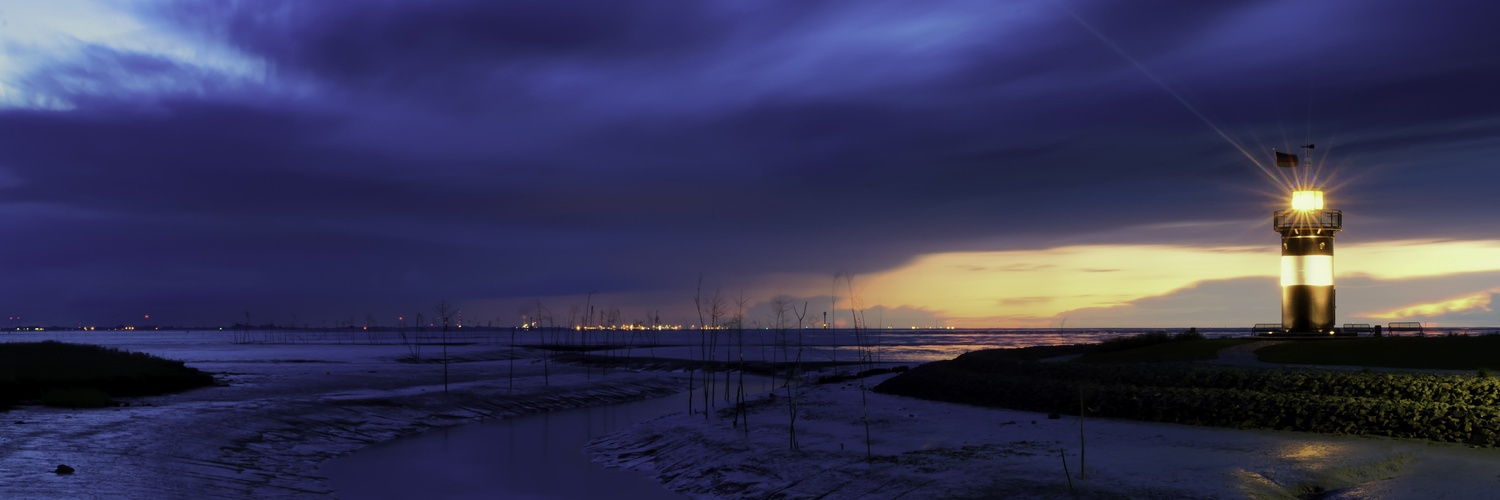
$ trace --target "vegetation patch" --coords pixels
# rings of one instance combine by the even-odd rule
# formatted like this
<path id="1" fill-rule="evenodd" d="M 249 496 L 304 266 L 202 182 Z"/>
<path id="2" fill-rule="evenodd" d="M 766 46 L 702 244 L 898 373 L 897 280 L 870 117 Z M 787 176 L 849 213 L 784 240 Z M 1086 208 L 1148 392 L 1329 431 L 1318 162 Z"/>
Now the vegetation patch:
<path id="1" fill-rule="evenodd" d="M 1095 345 L 1091 352 L 1096 353 L 1104 353 L 1129 350 L 1175 342 L 1196 341 L 1202 340 L 1206 338 L 1194 328 L 1190 328 L 1189 330 L 1175 334 L 1162 331 L 1153 332 L 1105 340 Z"/>
<path id="2" fill-rule="evenodd" d="M 1425 337 L 1394 337 L 1288 342 L 1263 348 L 1255 352 L 1260 361 L 1273 363 L 1366 366 L 1423 369 L 1477 370 L 1483 368 L 1500 368 L 1500 335 L 1481 336 Z"/>
<path id="3" fill-rule="evenodd" d="M 108 394 L 98 389 L 86 387 L 69 387 L 44 391 L 41 396 L 41 403 L 47 406 L 71 408 L 99 408 L 111 406 L 115 404 Z"/>
<path id="4" fill-rule="evenodd" d="M 855 374 L 849 374 L 822 376 L 817 379 L 816 383 L 821 384 L 837 383 L 891 373 L 900 373 L 910 370 L 905 364 L 888 368 L 877 368 L 861 371 Z"/>
<path id="5" fill-rule="evenodd" d="M 1253 341 L 1246 339 L 1206 339 L 1193 328 L 1181 333 L 1153 332 L 1107 340 L 1096 344 L 1082 344 L 1039 346 L 990 350 L 984 356 L 1019 361 L 1036 361 L 1065 356 L 1078 356 L 1077 361 L 1097 363 L 1120 363 L 1201 360 L 1216 358 L 1216 353 L 1221 349 Z"/>
<path id="6" fill-rule="evenodd" d="M 1111 364 L 1018 362 L 990 351 L 976 351 L 952 360 L 925 364 L 890 379 L 873 389 L 877 392 L 976 405 L 1053 413 L 1080 414 L 1080 394 L 1088 415 L 1233 428 L 1258 428 L 1344 434 L 1360 434 L 1415 438 L 1493 446 L 1500 443 L 1500 431 L 1492 424 L 1500 418 L 1500 382 L 1496 378 L 1457 375 L 1268 370 L 1169 364 Z"/>
<path id="7" fill-rule="evenodd" d="M 9 405 L 25 400 L 39 400 L 48 405 L 78 408 L 110 405 L 110 397 L 157 395 L 210 385 L 214 382 L 211 375 L 185 365 L 180 361 L 169 360 L 147 354 L 100 346 L 50 341 L 0 344 L 0 404 Z"/>
<path id="8" fill-rule="evenodd" d="M 1201 339 L 1189 341 L 1169 341 L 1126 350 L 1103 352 L 1093 352 L 1080 357 L 1076 361 L 1090 363 L 1131 363 L 1177 361 L 1192 361 L 1216 359 L 1218 351 L 1226 348 L 1258 341 L 1253 339 Z"/>
<path id="9" fill-rule="evenodd" d="M 1072 344 L 1068 345 L 1034 346 L 1019 348 L 1012 348 L 988 350 L 988 355 L 1018 361 L 1035 361 L 1063 356 L 1080 355 L 1093 351 L 1097 344 Z"/>

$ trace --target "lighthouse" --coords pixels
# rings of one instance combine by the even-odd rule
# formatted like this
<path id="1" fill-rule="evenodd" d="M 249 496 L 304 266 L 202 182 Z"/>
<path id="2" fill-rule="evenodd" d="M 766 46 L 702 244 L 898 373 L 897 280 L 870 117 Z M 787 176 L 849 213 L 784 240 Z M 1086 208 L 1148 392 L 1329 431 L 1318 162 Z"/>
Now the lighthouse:
<path id="1" fill-rule="evenodd" d="M 1334 257 L 1334 237 L 1342 228 L 1342 211 L 1325 208 L 1324 193 L 1320 186 L 1294 189 L 1290 201 L 1290 208 L 1275 211 L 1273 215 L 1273 229 L 1281 235 L 1281 285 L 1282 333 L 1296 335 L 1335 334 L 1335 289 L 1333 281 Z"/>

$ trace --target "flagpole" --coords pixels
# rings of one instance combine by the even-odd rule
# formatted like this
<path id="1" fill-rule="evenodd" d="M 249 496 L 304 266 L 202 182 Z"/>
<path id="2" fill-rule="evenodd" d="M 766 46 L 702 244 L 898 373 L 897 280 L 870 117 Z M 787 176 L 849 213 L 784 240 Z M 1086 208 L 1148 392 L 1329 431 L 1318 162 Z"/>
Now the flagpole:
<path id="1" fill-rule="evenodd" d="M 1301 147 L 1306 158 L 1305 164 L 1312 177 L 1310 184 L 1305 184 L 1310 188 L 1321 189 L 1321 186 L 1318 181 L 1320 173 L 1315 167 L 1312 158 L 1313 151 L 1315 144 L 1310 142 L 1306 145 Z"/>

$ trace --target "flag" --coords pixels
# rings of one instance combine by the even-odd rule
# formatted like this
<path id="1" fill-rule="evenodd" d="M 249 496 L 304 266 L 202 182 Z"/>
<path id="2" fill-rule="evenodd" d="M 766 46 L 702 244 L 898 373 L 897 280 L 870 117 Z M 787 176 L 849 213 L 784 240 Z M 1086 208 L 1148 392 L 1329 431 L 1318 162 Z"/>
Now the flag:
<path id="1" fill-rule="evenodd" d="M 1299 165 L 1299 159 L 1298 155 L 1278 152 L 1274 152 L 1276 166 L 1281 167 L 1295 167 Z"/>

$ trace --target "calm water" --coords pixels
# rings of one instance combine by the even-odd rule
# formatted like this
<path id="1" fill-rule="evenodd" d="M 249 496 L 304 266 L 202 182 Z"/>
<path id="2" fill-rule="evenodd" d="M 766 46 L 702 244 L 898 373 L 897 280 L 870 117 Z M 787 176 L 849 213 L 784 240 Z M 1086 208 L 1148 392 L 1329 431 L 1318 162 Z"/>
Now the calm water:
<path id="1" fill-rule="evenodd" d="M 868 341 L 881 362 L 916 363 L 954 358 L 962 353 L 979 349 L 1086 343 L 1153 331 L 1182 332 L 1186 327 L 1174 328 L 1115 328 L 924 330 L 882 329 L 868 330 Z M 125 346 L 149 352 L 155 341 L 174 346 L 187 342 L 219 345 L 241 343 L 264 345 L 395 345 L 410 341 L 430 345 L 443 341 L 444 334 L 434 329 L 352 331 L 306 330 L 266 330 L 236 331 L 211 329 L 190 331 L 90 332 L 67 331 L 19 332 L 5 336 L 6 341 L 51 339 Z M 699 330 L 656 331 L 626 331 L 520 330 L 513 334 L 509 328 L 452 328 L 445 337 L 448 342 L 504 348 L 513 342 L 524 345 L 630 344 L 643 347 L 610 351 L 612 355 L 700 359 L 703 355 L 699 346 L 705 335 Z M 742 334 L 745 360 L 793 360 L 798 352 L 798 331 L 747 330 L 742 333 L 718 331 L 719 346 L 712 359 L 738 359 Z M 850 330 L 803 330 L 800 342 L 803 361 L 854 360 L 854 333 Z M 1427 336 L 1500 334 L 1500 327 L 1429 327 Z M 1198 328 L 1207 337 L 1249 336 L 1249 327 L 1232 328 Z"/>
<path id="2" fill-rule="evenodd" d="M 916 363 L 950 359 L 966 352 L 983 349 L 1087 343 L 1153 331 L 1181 332 L 1185 329 L 1006 329 L 984 330 L 869 330 L 866 338 L 878 361 L 896 363 Z M 701 331 L 612 332 L 609 343 L 658 344 L 666 347 L 624 349 L 609 351 L 615 355 L 700 359 L 704 355 L 699 345 L 703 336 Z M 804 361 L 855 360 L 855 336 L 852 330 L 804 330 L 801 335 L 800 350 Z M 782 334 L 771 330 L 744 330 L 743 335 L 745 360 L 795 360 L 799 349 L 798 333 L 794 330 Z M 518 337 L 517 343 L 552 343 L 575 344 L 583 340 L 577 332 L 565 331 L 559 333 L 527 332 Z M 719 344 L 712 357 L 717 360 L 738 359 L 741 352 L 738 332 L 719 332 Z M 1200 332 L 1209 337 L 1248 335 L 1249 330 L 1244 328 L 1199 328 Z M 600 333 L 594 331 L 588 342 L 594 344 L 604 340 Z"/>

